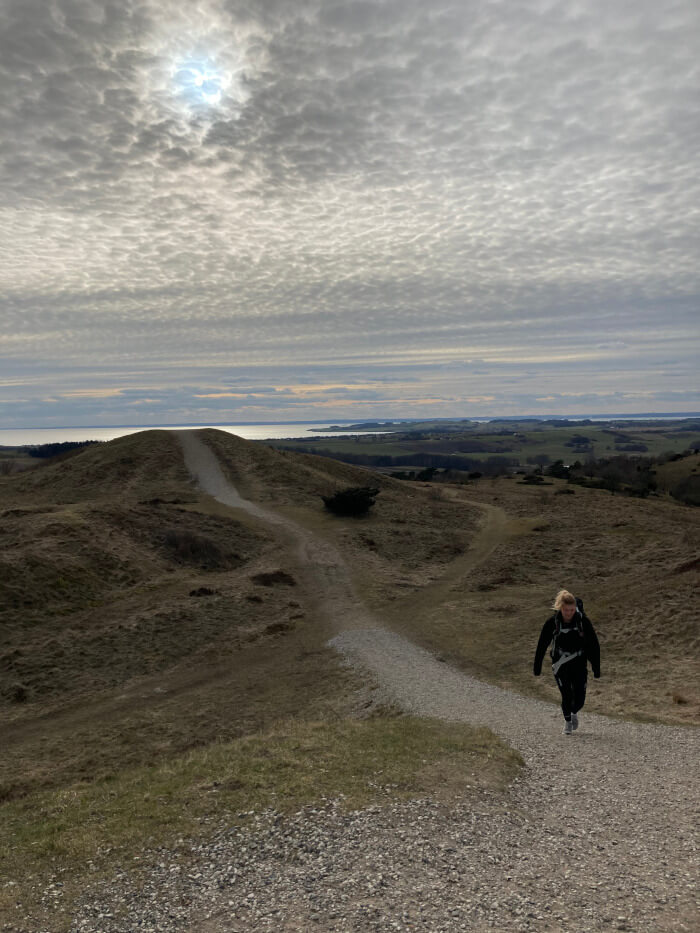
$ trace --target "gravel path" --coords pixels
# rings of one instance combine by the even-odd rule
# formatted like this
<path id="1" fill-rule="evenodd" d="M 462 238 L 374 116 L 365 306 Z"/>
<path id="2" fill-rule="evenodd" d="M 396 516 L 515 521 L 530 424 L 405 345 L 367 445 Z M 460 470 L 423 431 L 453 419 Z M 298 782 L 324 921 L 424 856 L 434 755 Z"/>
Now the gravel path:
<path id="1" fill-rule="evenodd" d="M 214 933 L 267 930 L 373 931 L 596 931 L 625 930 L 639 933 L 698 931 L 699 740 L 697 730 L 631 723 L 583 713 L 580 731 L 569 737 L 561 734 L 562 718 L 558 708 L 483 683 L 447 666 L 403 638 L 379 627 L 352 601 L 350 584 L 339 556 L 322 547 L 334 608 L 353 623 L 331 641 L 348 663 L 376 681 L 387 698 L 414 714 L 487 725 L 521 752 L 527 767 L 505 795 L 480 792 L 449 809 L 431 800 L 345 813 L 332 801 L 289 818 L 260 814 L 252 830 L 232 831 L 223 825 L 213 842 L 195 848 L 196 868 L 183 873 L 174 853 L 162 852 L 144 887 L 136 890 L 125 876 L 109 881 L 80 910 L 72 930 L 111 933 L 139 930 Z M 182 433 L 187 463 L 205 489 L 233 506 L 249 507 L 225 481 L 215 460 L 193 433 Z M 301 548 L 315 548 L 306 531 L 296 529 Z M 282 521 L 255 505 L 257 517 Z"/>

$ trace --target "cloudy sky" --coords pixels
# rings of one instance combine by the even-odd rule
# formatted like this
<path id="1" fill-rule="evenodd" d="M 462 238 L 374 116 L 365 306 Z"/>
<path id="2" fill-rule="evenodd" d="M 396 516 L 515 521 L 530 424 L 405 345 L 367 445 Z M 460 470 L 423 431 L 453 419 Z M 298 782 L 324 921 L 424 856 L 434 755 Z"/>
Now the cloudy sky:
<path id="1" fill-rule="evenodd" d="M 700 410 L 697 364 L 700 323 L 700 4 L 689 0 L 198 0 L 1 0 L 0 16 L 0 427 L 556 413 Z"/>

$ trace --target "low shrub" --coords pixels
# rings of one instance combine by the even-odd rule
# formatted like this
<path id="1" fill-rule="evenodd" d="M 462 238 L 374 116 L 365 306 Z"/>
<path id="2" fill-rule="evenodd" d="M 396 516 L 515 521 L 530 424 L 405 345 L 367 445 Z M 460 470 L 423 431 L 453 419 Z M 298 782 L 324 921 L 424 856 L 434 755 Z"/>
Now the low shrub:
<path id="1" fill-rule="evenodd" d="M 694 506 L 700 506 L 700 476 L 691 474 L 682 479 L 670 488 L 671 496 L 677 500 L 687 505 Z"/>
<path id="2" fill-rule="evenodd" d="M 351 487 L 337 492 L 331 496 L 321 496 L 327 509 L 337 515 L 348 516 L 357 516 L 366 514 L 375 502 L 380 489 L 368 487 Z"/>
<path id="3" fill-rule="evenodd" d="M 219 546 L 209 538 L 186 531 L 172 529 L 166 532 L 162 542 L 172 558 L 178 563 L 198 566 L 207 569 L 224 569 L 231 564 L 231 555 L 225 555 Z"/>

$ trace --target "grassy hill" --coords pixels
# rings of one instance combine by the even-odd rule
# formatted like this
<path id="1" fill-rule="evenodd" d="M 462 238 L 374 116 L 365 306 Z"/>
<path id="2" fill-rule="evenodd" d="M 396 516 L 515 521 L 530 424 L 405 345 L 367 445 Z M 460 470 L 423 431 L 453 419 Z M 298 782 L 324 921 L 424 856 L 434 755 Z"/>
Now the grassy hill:
<path id="1" fill-rule="evenodd" d="M 21 719 L 36 705 L 47 708 L 172 668 L 211 650 L 218 641 L 234 653 L 267 638 L 268 629 L 289 632 L 311 627 L 298 586 L 260 586 L 255 574 L 285 565 L 295 579 L 286 543 L 275 539 L 272 530 L 199 494 L 185 469 L 176 436 L 166 431 L 146 431 L 85 450 L 70 458 L 0 480 L 0 623 L 0 670 L 4 673 L 0 694 L 8 719 Z M 691 624 L 669 638 L 661 620 L 683 612 L 684 601 L 692 600 L 697 521 L 692 511 L 667 501 L 626 501 L 602 491 L 577 489 L 576 495 L 562 496 L 563 484 L 530 489 L 508 479 L 483 480 L 462 488 L 405 483 L 330 459 L 276 450 L 214 429 L 201 433 L 243 495 L 282 512 L 339 548 L 352 568 L 359 592 L 381 615 L 419 594 L 428 612 L 448 617 L 460 592 L 475 591 L 458 603 L 465 656 L 474 658 L 469 643 L 483 618 L 492 618 L 493 606 L 480 605 L 488 592 L 538 618 L 558 583 L 577 585 L 601 611 L 634 618 L 628 656 L 636 658 L 650 631 L 665 631 L 651 658 L 663 667 L 669 659 L 696 647 Z M 474 502 L 502 505 L 517 529 L 500 544 L 490 561 L 453 580 L 482 520 Z M 348 485 L 370 485 L 380 488 L 377 504 L 365 518 L 341 520 L 324 511 L 320 497 Z M 695 475 L 697 455 L 658 468 L 660 485 Z M 657 692 L 649 691 L 644 714 L 687 718 L 694 706 L 675 709 L 657 705 Z M 528 630 L 522 630 L 522 652 L 500 651 L 505 670 L 526 669 Z M 415 612 L 413 627 L 418 638 L 434 628 Z M 622 580 L 621 594 L 639 594 L 626 611 L 614 588 Z M 679 684 L 660 673 L 669 695 L 682 692 Z M 486 675 L 507 681 L 509 674 L 483 668 Z M 455 654 L 448 635 L 440 650 Z"/>
<path id="2" fill-rule="evenodd" d="M 67 930 L 71 899 L 88 883 L 123 862 L 133 872 L 133 855 L 169 841 L 210 833 L 222 819 L 241 822 L 237 814 L 263 805 L 292 810 L 326 795 L 345 793 L 354 806 L 383 797 L 381 787 L 392 774 L 398 795 L 427 792 L 426 775 L 436 762 L 447 777 L 439 794 L 463 792 L 466 772 L 475 786 L 503 787 L 518 768 L 518 757 L 485 730 L 451 727 L 383 714 L 371 688 L 349 673 L 325 644 L 330 632 L 327 619 L 317 612 L 317 595 L 301 586 L 300 559 L 271 529 L 199 493 L 185 469 L 177 437 L 168 432 L 146 431 L 94 447 L 25 473 L 0 476 L 0 780 L 0 876 L 16 883 L 0 888 L 0 928 Z M 304 516 L 332 538 L 341 528 L 364 549 L 387 546 L 380 561 L 398 575 L 404 562 L 439 567 L 452 557 L 442 529 L 431 526 L 432 502 L 426 495 L 412 522 L 413 544 L 399 532 L 414 492 L 392 480 L 378 480 L 385 510 L 374 524 L 377 544 L 361 538 L 367 522 L 342 522 L 324 513 L 321 495 L 346 485 L 376 482 L 368 473 L 326 460 L 282 454 L 214 430 L 206 435 L 246 494 Z M 51 877 L 64 885 L 63 911 L 42 909 L 43 888 Z M 464 529 L 477 527 L 471 510 L 465 509 Z M 462 548 L 469 542 L 463 528 L 454 527 Z"/>
<path id="3" fill-rule="evenodd" d="M 14 497 L 35 502 L 63 503 L 80 502 L 88 499 L 117 497 L 126 500 L 159 496 L 165 498 L 190 486 L 189 477 L 182 461 L 176 437 L 168 431 L 148 430 L 124 436 L 108 443 L 87 447 L 67 458 L 59 457 L 52 461 L 41 462 L 33 469 L 11 477 L 3 483 L 2 492 L 4 502 Z"/>
<path id="4" fill-rule="evenodd" d="M 463 793 L 459 762 L 471 755 L 483 786 L 503 786 L 518 766 L 513 754 L 484 730 L 451 729 L 394 717 L 325 645 L 337 621 L 320 612 L 313 571 L 285 533 L 200 494 L 188 475 L 175 434 L 145 430 L 20 474 L 0 476 L 0 742 L 0 875 L 27 881 L 0 891 L 0 919 L 11 916 L 18 898 L 38 906 L 42 877 L 60 870 L 74 878 L 74 894 L 86 882 L 79 865 L 110 871 L 124 854 L 209 829 L 256 806 L 297 807 L 323 794 L 345 793 L 359 804 L 372 798 L 375 770 L 399 774 L 400 793 L 427 792 L 418 762 L 444 760 L 451 778 L 441 793 Z M 536 681 L 530 673 L 536 639 L 555 591 L 565 585 L 584 597 L 602 641 L 604 678 L 591 684 L 588 709 L 673 723 L 700 723 L 697 615 L 691 611 L 700 581 L 698 512 L 669 500 L 628 499 L 598 490 L 523 486 L 514 479 L 484 479 L 466 486 L 402 482 L 333 460 L 275 449 L 214 430 L 200 432 L 243 495 L 286 516 L 342 553 L 358 594 L 379 619 L 482 678 L 554 701 L 557 691 L 546 674 Z M 354 484 L 380 488 L 374 508 L 362 519 L 338 519 L 323 508 L 321 496 Z M 36 929 L 61 929 L 62 920 L 43 921 L 36 906 Z M 321 767 L 329 776 L 321 789 L 314 777 Z M 676 482 L 678 466 L 669 462 L 668 482 Z"/>
<path id="5" fill-rule="evenodd" d="M 229 519 L 202 510 L 183 465 L 176 439 L 166 432 L 146 432 L 87 449 L 75 457 L 0 481 L 1 522 L 0 527 L 0 621 L 3 630 L 0 669 L 5 674 L 0 696 L 16 716 L 28 706 L 53 699 L 61 700 L 117 685 L 130 678 L 163 669 L 209 643 L 223 624 L 222 615 L 201 599 L 188 597 L 190 590 L 241 569 L 264 553 L 267 538 Z"/>
<path id="6" fill-rule="evenodd" d="M 352 559 L 359 553 L 370 563 L 368 568 L 363 563 L 362 580 L 358 580 L 362 592 L 374 586 L 384 590 L 388 584 L 405 584 L 407 577 L 417 573 L 422 580 L 441 575 L 448 563 L 467 549 L 479 523 L 479 513 L 467 504 L 451 503 L 426 484 L 408 485 L 386 476 L 324 457 L 277 450 L 263 445 L 250 443 L 223 432 L 211 430 L 201 434 L 217 454 L 231 481 L 246 496 L 266 506 L 272 506 L 340 547 Z M 323 510 L 321 496 L 349 486 L 372 486 L 380 490 L 376 505 L 365 518 L 341 521 Z"/>
<path id="7" fill-rule="evenodd" d="M 674 723 L 700 724 L 700 624 L 694 606 L 700 581 L 700 516 L 696 509 L 665 499 L 633 499 L 598 490 L 578 489 L 572 494 L 561 494 L 571 488 L 556 480 L 548 487 L 528 487 L 511 477 L 451 488 L 454 496 L 503 508 L 511 518 L 513 533 L 474 572 L 455 578 L 439 606 L 426 588 L 412 600 L 398 601 L 386 609 L 395 625 L 474 674 L 503 686 L 556 702 L 559 697 L 545 666 L 542 678 L 531 677 L 535 640 L 556 591 L 563 586 L 582 596 L 601 640 L 603 679 L 590 682 L 586 709 L 626 717 Z"/>
<path id="8" fill-rule="evenodd" d="M 672 457 L 664 463 L 656 467 L 655 478 L 660 491 L 671 495 L 687 504 L 696 506 L 700 505 L 700 453 L 694 453 L 689 455 Z"/>

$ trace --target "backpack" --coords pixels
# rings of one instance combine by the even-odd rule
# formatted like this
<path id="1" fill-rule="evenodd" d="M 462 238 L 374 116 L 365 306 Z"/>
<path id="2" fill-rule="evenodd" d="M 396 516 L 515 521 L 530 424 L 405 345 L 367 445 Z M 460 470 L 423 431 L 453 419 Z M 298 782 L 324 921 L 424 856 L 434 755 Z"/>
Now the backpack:
<path id="1" fill-rule="evenodd" d="M 551 652 L 553 670 L 555 675 L 561 665 L 577 656 L 584 654 L 583 607 L 583 602 L 580 597 L 576 597 L 577 610 L 568 625 L 564 625 L 559 611 L 555 616 L 555 626 Z"/>

